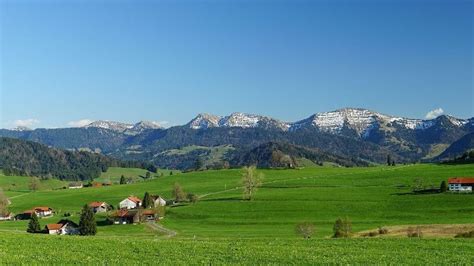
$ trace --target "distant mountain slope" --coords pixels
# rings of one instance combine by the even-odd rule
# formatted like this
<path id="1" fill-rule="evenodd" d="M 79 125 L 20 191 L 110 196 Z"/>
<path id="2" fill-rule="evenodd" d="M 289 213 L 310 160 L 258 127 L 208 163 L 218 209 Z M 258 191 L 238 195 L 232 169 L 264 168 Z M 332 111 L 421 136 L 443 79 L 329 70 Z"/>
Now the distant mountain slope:
<path id="1" fill-rule="evenodd" d="M 246 165 L 256 165 L 259 167 L 269 168 L 276 167 L 298 167 L 301 159 L 305 159 L 317 164 L 322 164 L 328 162 L 343 166 L 368 166 L 369 164 L 365 161 L 358 159 L 339 156 L 316 149 L 311 149 L 287 143 L 270 142 L 261 145 L 249 151 L 235 155 L 230 164 L 239 166 Z"/>
<path id="2" fill-rule="evenodd" d="M 296 122 L 284 122 L 277 119 L 255 114 L 235 113 L 225 116 L 206 114 L 200 114 L 185 125 L 165 128 L 154 122 L 142 122 L 131 124 L 109 121 L 97 121 L 81 128 L 35 129 L 0 130 L 0 136 L 5 136 L 35 141 L 51 146 L 65 149 L 98 151 L 104 154 L 127 160 L 147 160 L 163 166 L 159 159 L 178 165 L 193 165 L 190 161 L 204 154 L 204 150 L 196 151 L 189 155 L 173 158 L 160 156 L 166 151 L 191 146 L 211 147 L 229 145 L 236 149 L 232 152 L 248 151 L 268 142 L 276 142 L 287 143 L 312 149 L 316 149 L 340 156 L 374 162 L 383 163 L 389 153 L 397 162 L 409 162 L 423 160 L 431 160 L 444 151 L 444 149 L 463 136 L 474 131 L 474 119 L 461 119 L 445 115 L 430 120 L 414 119 L 388 115 L 361 108 L 344 108 L 329 112 L 317 113 Z"/>
<path id="3" fill-rule="evenodd" d="M 467 151 L 474 150 L 474 132 L 466 135 L 461 138 L 450 145 L 443 153 L 439 155 L 436 159 L 440 160 L 451 159 L 460 156 Z"/>
<path id="4" fill-rule="evenodd" d="M 0 168 L 2 168 L 5 175 L 22 175 L 42 177 L 46 178 L 53 177 L 65 180 L 90 180 L 100 176 L 101 172 L 106 171 L 108 166 L 115 166 L 119 165 L 123 166 L 121 162 L 117 160 L 108 158 L 102 155 L 86 152 L 77 152 L 65 151 L 48 147 L 42 144 L 34 142 L 2 137 L 0 140 Z"/>

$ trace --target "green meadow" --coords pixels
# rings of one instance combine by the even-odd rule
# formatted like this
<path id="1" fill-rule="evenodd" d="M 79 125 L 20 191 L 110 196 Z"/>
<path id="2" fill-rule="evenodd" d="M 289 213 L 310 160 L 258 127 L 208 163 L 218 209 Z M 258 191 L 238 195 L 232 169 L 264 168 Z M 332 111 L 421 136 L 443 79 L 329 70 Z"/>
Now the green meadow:
<path id="1" fill-rule="evenodd" d="M 57 211 L 56 217 L 40 220 L 41 224 L 54 223 L 66 212 L 71 213 L 72 219 L 77 221 L 80 210 L 83 205 L 92 201 L 105 201 L 115 206 L 124 198 L 130 195 L 142 197 L 145 191 L 170 199 L 172 186 L 176 182 L 180 183 L 186 192 L 200 195 L 200 200 L 196 204 L 186 203 L 168 207 L 164 218 L 159 225 L 176 233 L 172 238 L 166 231 L 144 225 L 117 225 L 105 226 L 100 223 L 106 216 L 98 216 L 98 235 L 94 237 L 31 235 L 24 233 L 28 221 L 0 222 L 0 241 L 12 246 L 42 243 L 47 246 L 65 242 L 69 245 L 91 249 L 103 245 L 102 251 L 110 253 L 127 243 L 124 254 L 140 253 L 134 246 L 144 246 L 143 241 L 151 247 L 141 254 L 151 260 L 156 255 L 168 263 L 176 262 L 217 263 L 301 263 L 305 264 L 324 263 L 418 263 L 440 262 L 449 263 L 451 258 L 460 263 L 474 264 L 474 240 L 449 238 L 441 239 L 427 236 L 422 239 L 410 239 L 406 237 L 356 238 L 339 240 L 331 239 L 332 229 L 335 220 L 340 217 L 350 218 L 354 232 L 376 229 L 383 226 L 450 224 L 474 224 L 474 194 L 435 193 L 421 194 L 412 194 L 412 185 L 420 182 L 425 188 L 436 187 L 450 176 L 474 176 L 474 165 L 460 165 L 456 166 L 421 164 L 391 167 L 344 168 L 325 166 L 291 170 L 260 170 L 264 175 L 263 185 L 259 188 L 253 201 L 242 200 L 241 173 L 240 169 L 194 172 L 163 176 L 131 184 L 94 188 L 29 191 L 4 191 L 12 200 L 11 211 L 17 213 L 35 206 L 49 206 Z M 295 234 L 295 225 L 302 222 L 314 223 L 316 231 L 312 239 L 305 241 Z M 104 261 L 106 255 L 91 258 L 91 263 Z M 111 168 L 110 176 L 115 176 L 125 169 Z M 454 254 L 448 254 L 451 249 L 460 250 Z M 25 240 L 12 245 L 16 238 Z M 30 256 L 19 253 L 18 259 Z M 137 169 L 127 169 L 129 175 Z M 10 252 L 2 251 L 0 258 Z M 337 252 L 343 252 L 344 256 L 339 256 Z"/>

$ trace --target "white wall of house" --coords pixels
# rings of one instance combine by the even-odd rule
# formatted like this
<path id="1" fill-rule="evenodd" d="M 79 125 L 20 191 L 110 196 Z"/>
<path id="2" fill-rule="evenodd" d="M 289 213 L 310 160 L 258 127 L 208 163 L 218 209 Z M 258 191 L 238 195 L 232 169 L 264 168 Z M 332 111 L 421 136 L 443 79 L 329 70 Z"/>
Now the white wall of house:
<path id="1" fill-rule="evenodd" d="M 155 207 L 162 206 L 166 206 L 166 202 L 163 198 L 159 197 L 160 198 L 157 198 L 154 202 Z"/>
<path id="2" fill-rule="evenodd" d="M 127 199 L 124 200 L 119 203 L 120 208 L 123 209 L 130 209 L 137 208 L 137 206 L 138 208 L 137 203 L 136 203 L 127 198 Z"/>
<path id="3" fill-rule="evenodd" d="M 472 186 L 464 186 L 461 184 L 449 184 L 448 186 L 450 191 L 463 192 L 472 192 Z"/>

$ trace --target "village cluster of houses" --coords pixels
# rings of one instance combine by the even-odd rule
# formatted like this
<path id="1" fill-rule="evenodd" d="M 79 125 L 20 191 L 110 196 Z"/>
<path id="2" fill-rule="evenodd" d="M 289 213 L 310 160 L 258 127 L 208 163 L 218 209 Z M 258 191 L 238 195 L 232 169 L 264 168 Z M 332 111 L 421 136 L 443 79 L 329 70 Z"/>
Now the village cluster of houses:
<path id="1" fill-rule="evenodd" d="M 155 207 L 166 206 L 166 200 L 158 195 L 151 195 L 150 198 L 152 199 L 154 208 L 148 209 L 142 209 L 142 200 L 135 196 L 130 196 L 126 198 L 119 203 L 119 209 L 113 212 L 108 218 L 113 224 L 133 224 L 142 221 L 156 221 L 160 219 Z M 30 210 L 27 210 L 15 216 L 11 212 L 0 216 L 0 221 L 15 220 L 26 220 L 31 218 L 35 213 L 38 218 L 47 218 L 55 216 L 52 208 L 45 206 L 41 206 L 39 207 L 35 207 Z M 79 233 L 79 226 L 75 223 L 67 219 L 63 219 L 55 223 L 46 225 L 44 229 L 48 234 L 61 235 L 73 235 Z M 95 201 L 88 204 L 95 213 L 105 213 L 114 209 L 113 206 L 105 202 L 99 201 Z"/>

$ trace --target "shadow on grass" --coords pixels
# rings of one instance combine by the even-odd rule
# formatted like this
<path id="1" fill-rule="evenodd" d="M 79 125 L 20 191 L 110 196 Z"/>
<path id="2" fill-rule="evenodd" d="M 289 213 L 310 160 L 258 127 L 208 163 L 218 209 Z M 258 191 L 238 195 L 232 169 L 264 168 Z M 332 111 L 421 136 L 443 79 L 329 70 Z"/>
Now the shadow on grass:
<path id="1" fill-rule="evenodd" d="M 228 198 L 224 198 L 208 199 L 199 200 L 202 201 L 212 202 L 221 201 L 240 201 L 243 199 L 240 197 L 229 197 Z"/>
<path id="2" fill-rule="evenodd" d="M 442 192 L 438 189 L 423 189 L 425 190 L 420 190 L 416 191 L 408 192 L 392 193 L 391 195 L 427 195 L 438 194 L 442 194 Z"/>

